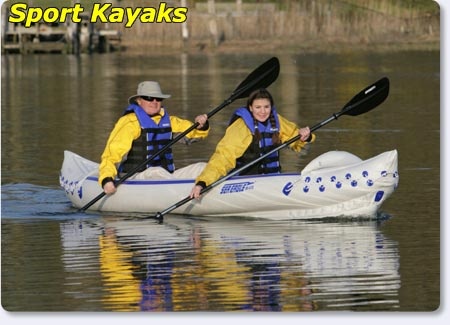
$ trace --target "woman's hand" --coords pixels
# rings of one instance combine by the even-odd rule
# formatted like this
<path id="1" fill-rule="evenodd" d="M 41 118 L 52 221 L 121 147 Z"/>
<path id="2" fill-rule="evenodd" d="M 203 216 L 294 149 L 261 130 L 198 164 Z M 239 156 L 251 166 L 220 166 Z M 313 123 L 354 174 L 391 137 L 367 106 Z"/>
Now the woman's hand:
<path id="1" fill-rule="evenodd" d="M 200 197 L 200 193 L 203 188 L 201 185 L 195 185 L 192 189 L 190 194 L 190 198 L 193 198 L 198 199 Z"/>
<path id="2" fill-rule="evenodd" d="M 299 133 L 301 141 L 306 142 L 309 138 L 311 134 L 310 132 L 310 128 L 308 126 L 306 127 L 300 128 L 298 133 Z"/>

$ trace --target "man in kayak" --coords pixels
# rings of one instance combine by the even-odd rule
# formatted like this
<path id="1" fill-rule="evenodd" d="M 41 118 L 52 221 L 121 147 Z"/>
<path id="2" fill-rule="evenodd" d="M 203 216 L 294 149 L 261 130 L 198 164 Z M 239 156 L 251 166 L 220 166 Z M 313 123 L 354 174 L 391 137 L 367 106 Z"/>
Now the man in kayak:
<path id="1" fill-rule="evenodd" d="M 190 198 L 199 198 L 201 190 L 235 169 L 241 167 L 263 155 L 282 143 L 298 135 L 302 136 L 299 140 L 290 145 L 290 148 L 297 152 L 301 151 L 306 144 L 315 140 L 315 135 L 310 133 L 309 127 L 298 128 L 296 124 L 287 120 L 277 113 L 271 94 L 265 89 L 260 89 L 251 93 L 248 99 L 246 107 L 238 108 L 234 113 L 224 136 L 219 142 L 207 165 L 200 175 L 196 178 L 196 182 L 190 193 Z M 280 173 L 281 169 L 278 150 L 258 163 L 241 172 L 239 175 Z"/>
<path id="2" fill-rule="evenodd" d="M 126 109 L 123 116 L 118 120 L 108 139 L 103 153 L 101 157 L 101 163 L 99 167 L 99 182 L 106 194 L 113 194 L 116 190 L 114 179 L 118 173 L 126 173 L 132 170 L 169 143 L 172 139 L 172 133 L 183 132 L 193 125 L 192 122 L 169 114 L 162 105 L 163 100 L 172 96 L 162 93 L 159 83 L 154 81 L 143 81 L 138 85 L 137 94 L 129 97 L 129 105 Z M 139 173 L 150 167 L 159 167 L 170 173 L 175 172 L 175 167 L 171 147 L 150 162 L 147 166 L 142 168 Z M 209 131 L 208 117 L 205 113 L 194 118 L 199 123 L 198 127 L 186 135 L 186 140 L 190 142 L 195 139 L 203 139 L 208 135 Z"/>

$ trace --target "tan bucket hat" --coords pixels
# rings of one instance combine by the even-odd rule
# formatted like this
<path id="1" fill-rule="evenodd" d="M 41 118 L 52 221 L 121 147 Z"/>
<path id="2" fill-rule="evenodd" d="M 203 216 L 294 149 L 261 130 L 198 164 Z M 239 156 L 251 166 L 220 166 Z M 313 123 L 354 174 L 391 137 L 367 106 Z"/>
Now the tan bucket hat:
<path id="1" fill-rule="evenodd" d="M 152 81 L 144 81 L 138 84 L 137 94 L 132 96 L 128 100 L 130 104 L 135 103 L 135 101 L 138 97 L 143 96 L 153 97 L 158 98 L 168 98 L 172 96 L 169 94 L 163 94 L 161 90 L 161 88 L 158 82 Z"/>

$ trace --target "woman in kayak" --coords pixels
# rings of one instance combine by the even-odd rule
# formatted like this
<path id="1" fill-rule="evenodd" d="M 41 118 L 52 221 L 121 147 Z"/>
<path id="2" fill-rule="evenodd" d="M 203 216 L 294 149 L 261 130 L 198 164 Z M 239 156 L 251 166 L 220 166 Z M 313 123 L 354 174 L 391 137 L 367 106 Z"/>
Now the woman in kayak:
<path id="1" fill-rule="evenodd" d="M 295 123 L 289 121 L 277 113 L 271 94 L 265 89 L 259 89 L 250 94 L 246 107 L 238 108 L 234 113 L 223 137 L 218 144 L 208 163 L 200 175 L 196 178 L 196 182 L 190 193 L 190 198 L 199 198 L 201 190 L 233 170 L 241 167 L 263 155 L 279 145 L 300 134 L 300 139 L 289 146 L 289 147 L 299 153 L 306 144 L 315 140 L 315 135 L 310 133 L 309 127 L 298 128 Z M 252 165 L 240 173 L 239 175 L 281 173 L 281 168 L 279 157 L 279 152 L 276 151 L 257 164 Z"/>

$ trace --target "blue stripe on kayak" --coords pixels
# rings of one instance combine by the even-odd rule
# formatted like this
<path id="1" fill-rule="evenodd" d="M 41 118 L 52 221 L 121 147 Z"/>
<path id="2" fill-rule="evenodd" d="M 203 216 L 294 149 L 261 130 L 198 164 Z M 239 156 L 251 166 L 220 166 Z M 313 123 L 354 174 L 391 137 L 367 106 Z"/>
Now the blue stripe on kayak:
<path id="1" fill-rule="evenodd" d="M 165 180 L 127 180 L 122 183 L 122 184 L 141 185 L 152 185 L 171 184 L 179 184 L 190 183 L 194 183 L 194 179 L 187 179 L 175 180 L 167 179 Z M 98 177 L 88 177 L 87 180 L 89 180 L 98 182 Z"/>
<path id="2" fill-rule="evenodd" d="M 142 185 L 158 185 L 175 184 L 179 184 L 194 183 L 195 179 L 165 179 L 163 180 L 126 180 L 121 184 Z M 244 176 L 234 176 L 227 180 L 228 181 L 245 179 L 266 178 L 272 177 L 289 176 L 300 176 L 300 173 L 284 173 L 282 174 L 277 174 L 255 175 L 250 176 L 252 177 Z M 89 176 L 91 177 L 87 177 L 87 180 L 94 181 L 98 182 L 98 177 Z"/>

